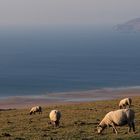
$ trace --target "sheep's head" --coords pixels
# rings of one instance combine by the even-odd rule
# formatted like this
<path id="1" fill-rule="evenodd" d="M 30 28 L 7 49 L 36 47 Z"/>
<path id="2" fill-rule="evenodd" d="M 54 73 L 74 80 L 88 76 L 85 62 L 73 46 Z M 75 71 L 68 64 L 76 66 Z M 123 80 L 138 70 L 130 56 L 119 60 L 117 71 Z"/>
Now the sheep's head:
<path id="1" fill-rule="evenodd" d="M 31 116 L 33 112 L 31 110 L 30 114 Z"/>
<path id="2" fill-rule="evenodd" d="M 100 124 L 99 126 L 98 124 L 97 129 L 98 134 L 101 134 L 103 130 L 102 126 Z"/>

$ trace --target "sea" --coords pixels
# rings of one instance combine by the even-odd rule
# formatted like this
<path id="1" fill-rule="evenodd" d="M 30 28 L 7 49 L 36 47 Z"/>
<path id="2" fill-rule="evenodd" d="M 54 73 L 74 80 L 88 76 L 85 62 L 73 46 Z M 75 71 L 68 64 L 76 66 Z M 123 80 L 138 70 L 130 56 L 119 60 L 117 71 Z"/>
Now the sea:
<path id="1" fill-rule="evenodd" d="M 47 95 L 45 94 L 73 91 L 78 91 L 99 89 L 106 88 L 117 88 L 140 87 L 140 33 L 118 32 L 113 30 L 112 28 L 108 29 L 82 28 L 79 27 L 75 28 L 62 27 L 60 28 L 13 28 L 7 29 L 9 28 L 0 29 L 0 97 L 13 96 L 42 95 Z"/>

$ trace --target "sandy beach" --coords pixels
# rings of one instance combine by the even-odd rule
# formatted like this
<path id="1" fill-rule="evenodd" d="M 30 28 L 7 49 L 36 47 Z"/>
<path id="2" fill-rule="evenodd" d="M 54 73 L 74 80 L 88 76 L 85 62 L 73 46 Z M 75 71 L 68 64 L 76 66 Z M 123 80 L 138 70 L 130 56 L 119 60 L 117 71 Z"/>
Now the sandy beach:
<path id="1" fill-rule="evenodd" d="M 140 88 L 134 87 L 130 88 L 119 88 L 117 89 L 109 88 L 94 90 L 81 91 L 71 92 L 52 93 L 49 93 L 45 95 L 35 96 L 17 96 L 1 98 L 0 101 L 0 109 L 7 109 L 12 108 L 10 109 L 17 108 L 27 108 L 36 105 L 40 105 L 45 106 L 49 105 L 66 104 L 77 103 L 81 102 L 85 102 L 101 100 L 105 100 L 121 98 L 126 97 L 140 96 Z"/>

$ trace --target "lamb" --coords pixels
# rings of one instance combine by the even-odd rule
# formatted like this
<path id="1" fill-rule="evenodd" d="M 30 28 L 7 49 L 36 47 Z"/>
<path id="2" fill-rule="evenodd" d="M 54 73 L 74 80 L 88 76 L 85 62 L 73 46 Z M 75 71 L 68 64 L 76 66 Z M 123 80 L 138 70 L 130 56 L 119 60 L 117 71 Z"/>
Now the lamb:
<path id="1" fill-rule="evenodd" d="M 103 119 L 97 127 L 98 134 L 101 134 L 104 129 L 108 126 L 112 126 L 113 128 L 113 133 L 114 131 L 117 135 L 118 133 L 118 132 L 116 128 L 116 126 L 122 126 L 128 124 L 129 128 L 128 127 L 128 132 L 132 131 L 131 130 L 131 126 L 133 128 L 133 132 L 135 132 L 135 124 L 134 122 L 135 114 L 133 110 L 129 108 L 130 109 L 121 109 L 114 111 L 110 111 L 112 112 L 107 113 Z"/>
<path id="2" fill-rule="evenodd" d="M 30 111 L 30 115 L 32 115 L 33 113 L 36 114 L 34 113 L 39 112 L 39 114 L 42 113 L 42 109 L 41 106 L 34 106 L 36 107 L 32 107 Z"/>
<path id="3" fill-rule="evenodd" d="M 126 108 L 128 106 L 130 108 L 132 101 L 132 99 L 130 98 L 124 98 L 126 99 L 122 99 L 119 104 L 120 110 L 122 108 Z"/>
<path id="4" fill-rule="evenodd" d="M 61 117 L 61 112 L 57 110 L 52 110 L 49 115 L 51 122 L 51 124 L 55 126 L 55 127 L 59 126 L 59 122 Z"/>

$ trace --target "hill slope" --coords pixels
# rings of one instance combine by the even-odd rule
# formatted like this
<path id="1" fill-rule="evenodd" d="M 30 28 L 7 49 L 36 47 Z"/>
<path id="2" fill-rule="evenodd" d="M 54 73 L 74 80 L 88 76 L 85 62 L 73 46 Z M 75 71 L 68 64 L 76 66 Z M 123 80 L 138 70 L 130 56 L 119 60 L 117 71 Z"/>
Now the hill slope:
<path id="1" fill-rule="evenodd" d="M 136 18 L 136 19 L 131 20 L 123 24 L 119 24 L 114 27 L 115 29 L 115 30 L 119 31 L 128 32 L 140 32 L 140 18 Z"/>
<path id="2" fill-rule="evenodd" d="M 29 115 L 29 109 L 3 110 L 0 111 L 0 122 L 1 126 L 0 131 L 0 140 L 94 140 L 101 139 L 108 140 L 117 139 L 121 140 L 140 139 L 140 101 L 140 97 L 136 98 L 137 97 L 133 98 L 132 97 L 134 106 L 133 109 L 135 110 L 136 114 L 136 129 L 137 133 L 135 134 L 131 133 L 129 134 L 126 133 L 128 127 L 126 126 L 121 127 L 117 127 L 119 133 L 117 136 L 113 133 L 111 128 L 107 128 L 103 133 L 103 135 L 98 135 L 97 132 L 96 128 L 101 119 L 102 119 L 107 112 L 118 109 L 118 104 L 119 100 L 97 101 L 95 102 L 83 103 L 64 105 L 59 105 L 47 106 L 43 108 L 43 114 L 41 114 Z M 62 117 L 59 128 L 55 128 L 48 124 L 49 119 L 48 116 L 49 113 L 53 108 L 58 109 L 62 112 Z"/>

